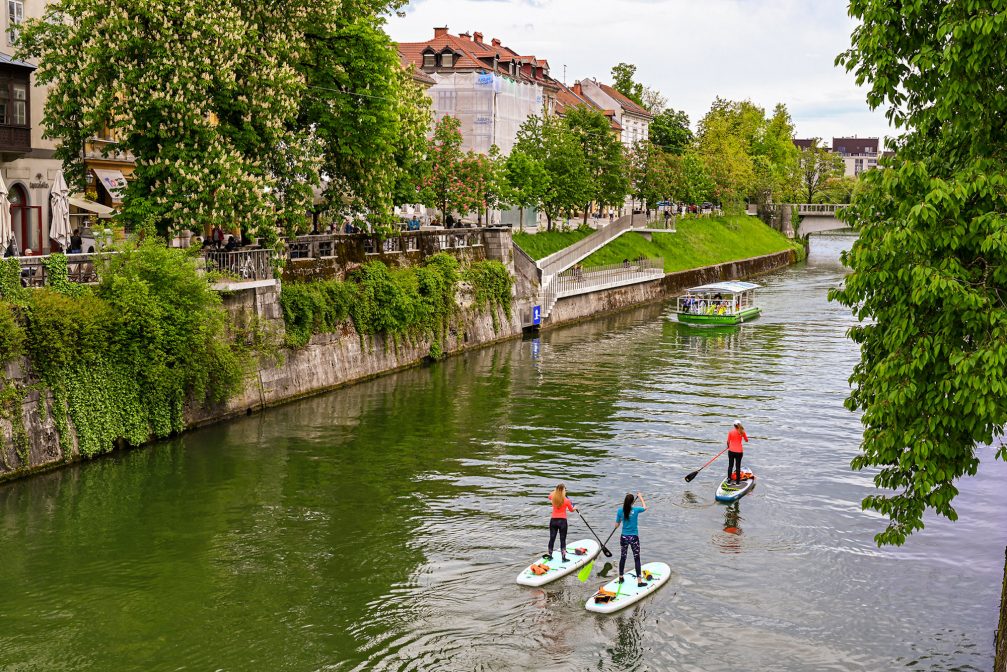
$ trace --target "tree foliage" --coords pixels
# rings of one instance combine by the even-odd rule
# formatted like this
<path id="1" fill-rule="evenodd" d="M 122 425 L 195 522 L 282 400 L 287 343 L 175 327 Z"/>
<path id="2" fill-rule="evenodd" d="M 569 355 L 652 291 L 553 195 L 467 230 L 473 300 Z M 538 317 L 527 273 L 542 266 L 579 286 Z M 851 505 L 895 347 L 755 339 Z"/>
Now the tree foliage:
<path id="1" fill-rule="evenodd" d="M 799 195 L 803 203 L 815 203 L 816 196 L 824 190 L 829 181 L 842 176 L 844 168 L 844 164 L 841 156 L 830 151 L 820 145 L 821 140 L 815 137 L 809 147 L 803 148 L 799 151 L 798 162 Z M 831 200 L 828 202 L 848 202 Z"/>
<path id="2" fill-rule="evenodd" d="M 327 195 L 334 208 L 346 211 L 369 211 L 379 218 L 390 215 L 392 205 L 416 200 L 416 188 L 424 176 L 427 132 L 430 118 L 429 99 L 402 66 L 395 46 L 383 29 L 384 14 L 402 2 L 343 2 L 331 23 L 308 26 L 307 48 L 297 65 L 307 84 L 307 91 L 301 102 L 298 125 L 312 129 L 320 144 L 323 173 L 329 177 Z"/>
<path id="3" fill-rule="evenodd" d="M 644 99 L 645 88 L 644 85 L 633 80 L 637 69 L 636 65 L 621 62 L 611 69 L 611 74 L 613 81 L 613 87 L 618 91 L 637 104 L 641 106 L 645 106 Z"/>
<path id="4" fill-rule="evenodd" d="M 587 169 L 579 140 L 562 119 L 552 116 L 544 118 L 531 117 L 520 128 L 517 141 L 512 152 L 526 155 L 529 161 L 538 164 L 548 177 L 543 189 L 537 191 L 538 201 L 537 206 L 546 214 L 548 230 L 552 230 L 554 220 L 562 215 L 576 212 L 580 206 L 591 198 L 592 188 L 592 178 Z"/>
<path id="5" fill-rule="evenodd" d="M 797 150 L 793 143 L 793 124 L 784 104 L 777 105 L 771 116 L 767 117 L 764 110 L 750 101 L 729 101 L 718 97 L 699 124 L 696 142 L 697 151 L 706 164 L 715 185 L 715 197 L 722 200 L 739 202 L 744 199 L 761 202 L 784 199 L 792 193 L 797 174 Z"/>
<path id="6" fill-rule="evenodd" d="M 136 226 L 152 225 L 162 232 L 178 228 L 241 227 L 271 238 L 277 225 L 289 232 L 305 230 L 321 170 L 329 179 L 328 195 L 342 208 L 388 214 L 393 203 L 418 182 L 422 173 L 428 115 L 427 99 L 400 64 L 397 51 L 381 27 L 387 12 L 402 5 L 401 0 L 327 0 L 311 3 L 262 3 L 249 0 L 225 0 L 208 4 L 190 0 L 164 0 L 111 4 L 94 0 L 59 0 L 47 4 L 43 17 L 27 22 L 19 38 L 20 57 L 38 59 L 37 83 L 51 87 L 43 115 L 47 136 L 59 140 L 57 155 L 67 167 L 69 179 L 83 187 L 82 149 L 89 138 L 112 136 L 105 152 L 130 152 L 137 160 L 124 201 L 122 219 Z"/>
<path id="7" fill-rule="evenodd" d="M 655 115 L 649 126 L 649 140 L 655 145 L 668 152 L 680 155 L 690 146 L 693 140 L 693 135 L 690 128 L 687 114 L 683 111 L 678 111 L 671 109 L 666 109 Z"/>
<path id="8" fill-rule="evenodd" d="M 420 195 L 423 202 L 440 210 L 443 218 L 454 211 L 463 215 L 485 205 L 486 192 L 484 159 L 471 152 L 461 151 L 462 139 L 459 119 L 447 114 L 436 125 L 428 149 L 430 168 Z"/>
<path id="9" fill-rule="evenodd" d="M 609 120 L 601 111 L 585 106 L 577 106 L 567 111 L 565 118 L 566 125 L 580 144 L 584 166 L 589 178 L 589 199 L 599 206 L 612 206 L 621 204 L 629 193 L 629 184 L 627 166 L 621 141 L 613 132 Z M 585 203 L 583 208 L 585 224 L 587 219 L 590 203 Z"/>
<path id="10" fill-rule="evenodd" d="M 295 218 L 304 216 L 310 203 L 310 185 L 318 181 L 316 156 L 292 150 L 303 146 L 308 133 L 294 123 L 306 83 L 295 67 L 306 47 L 308 26 L 331 26 L 338 5 L 332 2 L 286 5 L 233 0 L 208 4 L 190 0 L 151 0 L 140 3 L 108 3 L 95 0 L 60 0 L 48 4 L 42 18 L 28 22 L 20 38 L 22 57 L 38 58 L 37 83 L 51 86 L 43 118 L 48 136 L 61 140 L 57 154 L 77 176 L 83 141 L 110 127 L 115 140 L 107 150 L 132 152 L 137 162 L 122 214 L 127 221 L 160 229 L 244 226 L 249 229 L 271 221 L 275 209 Z"/>
<path id="11" fill-rule="evenodd" d="M 844 217 L 861 235 L 843 260 L 852 269 L 843 287 L 831 294 L 862 322 L 849 332 L 862 354 L 852 374 L 848 409 L 861 412 L 865 435 L 852 467 L 878 469 L 873 481 L 883 491 L 865 498 L 863 505 L 889 517 L 888 527 L 875 537 L 879 544 L 900 544 L 923 524 L 928 509 L 955 520 L 956 479 L 977 473 L 979 446 L 1001 440 L 1007 419 L 1007 131 L 1007 94 L 1003 86 L 1007 55 L 1002 37 L 1007 29 L 1007 6 L 996 0 L 937 0 L 917 4 L 890 0 L 854 0 L 849 14 L 861 24 L 854 30 L 851 48 L 837 59 L 867 88 L 869 105 L 884 108 L 890 121 L 905 131 L 886 169 L 867 172 Z M 1007 458 L 1002 442 L 995 456 Z"/>

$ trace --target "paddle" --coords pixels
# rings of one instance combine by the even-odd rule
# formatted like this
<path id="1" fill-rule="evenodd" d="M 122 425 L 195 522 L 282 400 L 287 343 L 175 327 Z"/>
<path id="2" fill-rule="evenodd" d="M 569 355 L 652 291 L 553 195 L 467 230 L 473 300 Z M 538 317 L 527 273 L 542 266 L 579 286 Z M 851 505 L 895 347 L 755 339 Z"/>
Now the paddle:
<path id="1" fill-rule="evenodd" d="M 727 452 L 728 448 L 726 448 L 723 450 L 697 470 L 692 472 L 685 476 L 685 481 L 690 482 L 704 469 L 726 452 Z"/>
<path id="2" fill-rule="evenodd" d="M 578 508 L 578 513 L 582 519 L 585 524 L 601 545 L 601 549 L 605 556 L 610 558 L 614 556 L 611 551 L 606 547 L 606 543 L 602 543 L 600 539 L 593 529 L 586 520 L 583 515 Z"/>

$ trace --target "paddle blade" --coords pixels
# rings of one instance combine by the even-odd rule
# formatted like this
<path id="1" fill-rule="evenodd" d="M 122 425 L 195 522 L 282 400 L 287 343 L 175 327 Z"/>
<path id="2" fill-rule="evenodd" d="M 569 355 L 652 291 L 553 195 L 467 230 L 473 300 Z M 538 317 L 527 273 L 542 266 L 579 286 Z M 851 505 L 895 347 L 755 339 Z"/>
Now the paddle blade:
<path id="1" fill-rule="evenodd" d="M 685 480 L 686 482 L 690 482 L 698 475 L 699 471 L 700 470 L 697 470 L 685 476 Z"/>
<path id="2" fill-rule="evenodd" d="M 591 572 L 593 568 L 594 560 L 591 560 L 587 565 L 578 572 L 577 577 L 580 582 L 586 582 L 590 578 Z"/>

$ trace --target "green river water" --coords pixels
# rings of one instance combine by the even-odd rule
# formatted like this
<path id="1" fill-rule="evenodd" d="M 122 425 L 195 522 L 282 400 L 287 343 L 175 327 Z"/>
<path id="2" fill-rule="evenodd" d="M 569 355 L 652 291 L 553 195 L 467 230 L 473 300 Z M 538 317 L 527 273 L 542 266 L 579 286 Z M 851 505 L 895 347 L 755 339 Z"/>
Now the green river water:
<path id="1" fill-rule="evenodd" d="M 843 336 L 852 319 L 825 294 L 843 278 L 837 255 L 847 239 L 816 238 L 809 261 L 762 278 L 764 317 L 734 329 L 707 329 L 678 325 L 666 305 L 646 307 L 544 334 L 537 340 L 511 341 L 132 451 L 0 486 L 0 670 L 895 670 L 990 670 L 1004 550 L 1002 485 L 1007 469 L 985 448 L 979 476 L 960 483 L 959 522 L 933 519 L 901 549 L 878 549 L 871 538 L 884 521 L 860 510 L 859 501 L 873 490 L 870 474 L 849 471 L 862 432 L 857 418 L 842 407 L 857 349 Z M 648 599 L 611 617 L 589 614 L 583 602 L 612 573 L 599 561 L 587 585 L 569 577 L 537 590 L 517 586 L 514 577 L 547 544 L 548 492 L 561 479 L 594 528 L 608 530 L 624 492 L 642 490 L 650 508 L 639 520 L 644 561 L 663 560 L 674 568 L 670 584 Z M 714 489 L 727 464 L 720 460 L 687 485 L 682 478 L 719 451 L 733 419 L 743 419 L 751 437 L 744 460 L 760 477 L 753 493 L 731 506 L 714 503 Z M 588 536 L 581 520 L 571 517 L 571 540 Z"/>

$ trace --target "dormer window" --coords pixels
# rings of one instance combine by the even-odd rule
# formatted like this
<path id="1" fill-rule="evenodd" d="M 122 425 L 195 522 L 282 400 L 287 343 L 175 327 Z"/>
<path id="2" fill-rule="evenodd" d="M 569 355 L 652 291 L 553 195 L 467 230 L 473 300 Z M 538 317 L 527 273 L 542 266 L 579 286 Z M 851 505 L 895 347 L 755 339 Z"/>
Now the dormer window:
<path id="1" fill-rule="evenodd" d="M 428 52 L 423 54 L 423 68 L 432 68 L 436 67 L 436 54 Z"/>
<path id="2" fill-rule="evenodd" d="M 441 66 L 445 68 L 449 68 L 453 67 L 454 59 L 454 54 L 450 52 L 445 52 L 441 54 Z"/>

